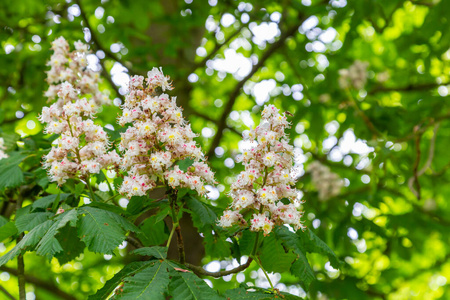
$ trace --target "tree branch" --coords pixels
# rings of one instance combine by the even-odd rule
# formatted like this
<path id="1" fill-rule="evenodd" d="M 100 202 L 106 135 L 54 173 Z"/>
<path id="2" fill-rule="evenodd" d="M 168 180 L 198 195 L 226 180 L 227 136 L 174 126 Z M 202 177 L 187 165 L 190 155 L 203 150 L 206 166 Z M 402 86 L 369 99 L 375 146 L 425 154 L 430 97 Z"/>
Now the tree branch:
<path id="1" fill-rule="evenodd" d="M 22 300 L 26 300 L 25 281 L 24 270 L 25 268 L 24 263 L 23 254 L 19 254 L 17 258 L 18 271 L 17 274 L 19 293 L 19 299 Z M 22 207 L 22 202 L 23 198 L 21 193 L 20 192 L 16 203 L 16 211 L 19 211 Z M 16 240 L 17 245 L 23 238 L 24 234 L 20 233 Z"/>
<path id="2" fill-rule="evenodd" d="M 201 275 L 205 276 L 209 276 L 217 278 L 236 273 L 240 272 L 248 268 L 253 260 L 250 256 L 246 263 L 239 266 L 231 270 L 220 271 L 216 272 L 211 272 L 204 270 L 202 267 L 196 266 L 188 263 L 184 264 L 196 274 L 196 275 L 201 276 Z"/>
<path id="3" fill-rule="evenodd" d="M 33 275 L 24 274 L 25 279 L 26 281 L 54 294 L 54 295 L 58 296 L 62 299 L 72 300 L 76 300 L 78 299 L 74 296 L 63 291 L 59 289 L 57 285 L 48 282 L 36 277 L 32 276 Z M 3 271 L 7 272 L 15 276 L 18 276 L 18 270 L 4 266 L 0 266 L 0 270 Z"/>
<path id="4" fill-rule="evenodd" d="M 371 95 L 378 93 L 385 92 L 383 93 L 396 91 L 399 92 L 407 92 L 416 91 L 427 90 L 441 86 L 450 85 L 450 82 L 447 82 L 443 83 L 434 83 L 414 84 L 410 84 L 406 86 L 402 87 L 389 87 L 379 86 L 369 91 L 368 94 Z"/>
<path id="5" fill-rule="evenodd" d="M 240 93 L 241 89 L 248 80 L 252 78 L 255 73 L 262 67 L 268 58 L 277 50 L 283 46 L 287 38 L 293 35 L 298 31 L 298 27 L 302 24 L 306 17 L 302 16 L 296 24 L 288 28 L 285 32 L 281 34 L 280 38 L 274 43 L 271 46 L 260 58 L 257 64 L 253 66 L 253 67 L 249 74 L 240 81 L 238 83 L 235 87 L 231 94 L 217 125 L 217 132 L 214 138 L 209 150 L 207 154 L 208 157 L 212 157 L 213 154 L 216 147 L 218 147 L 223 136 L 223 131 L 226 126 L 226 121 Z"/>
<path id="6" fill-rule="evenodd" d="M 433 130 L 433 136 L 430 142 L 430 148 L 429 146 L 428 156 L 427 160 L 424 165 L 420 170 L 418 169 L 420 160 L 420 141 L 421 135 L 416 136 L 416 151 L 417 155 L 413 170 L 414 174 L 408 181 L 408 186 L 415 196 L 420 200 L 421 197 L 420 192 L 420 187 L 419 183 L 418 178 L 423 175 L 426 171 L 431 165 L 434 155 L 435 144 L 437 133 L 439 127 L 439 123 L 436 123 Z M 414 182 L 417 186 L 417 190 L 414 189 Z"/>

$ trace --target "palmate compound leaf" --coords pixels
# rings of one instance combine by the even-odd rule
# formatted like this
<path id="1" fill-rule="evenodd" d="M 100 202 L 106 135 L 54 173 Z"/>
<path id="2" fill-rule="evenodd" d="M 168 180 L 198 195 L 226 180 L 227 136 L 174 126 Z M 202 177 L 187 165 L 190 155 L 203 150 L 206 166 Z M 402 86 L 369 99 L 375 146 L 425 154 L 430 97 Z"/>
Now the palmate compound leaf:
<path id="1" fill-rule="evenodd" d="M 111 279 L 106 282 L 104 286 L 93 295 L 89 296 L 88 300 L 100 300 L 107 299 L 108 297 L 116 288 L 123 280 L 126 277 L 131 276 L 149 264 L 149 262 L 133 262 L 128 264 L 121 270 L 117 273 Z"/>
<path id="2" fill-rule="evenodd" d="M 6 222 L 8 223 L 3 223 L 3 224 L 0 228 L 0 242 L 1 242 L 10 237 L 11 237 L 17 233 L 18 231 L 14 223 L 15 222 Z"/>
<path id="3" fill-rule="evenodd" d="M 216 291 L 212 289 L 207 285 L 205 281 L 198 277 L 194 274 L 190 272 L 179 271 L 178 267 L 175 263 L 167 262 L 170 266 L 170 270 L 171 280 L 169 286 L 169 293 L 173 300 L 201 300 L 205 299 L 212 300 L 220 299 L 225 300 L 225 298 L 219 295 Z"/>
<path id="4" fill-rule="evenodd" d="M 16 219 L 15 224 L 19 232 L 29 231 L 31 230 L 39 224 L 40 224 L 47 220 L 54 215 L 53 213 L 49 212 L 39 212 L 35 213 L 30 213 L 22 215 Z"/>
<path id="5" fill-rule="evenodd" d="M 75 227 L 77 222 L 78 217 L 76 209 L 72 209 L 61 214 L 56 217 L 52 225 L 45 234 L 37 245 L 36 252 L 39 255 L 44 256 L 50 260 L 57 253 L 63 251 L 63 249 L 61 245 L 55 236 L 59 231 L 62 228 L 69 223 L 70 226 Z"/>
<path id="6" fill-rule="evenodd" d="M 24 157 L 25 156 L 17 155 L 18 156 L 8 158 L 2 160 L 2 164 L 0 166 L 0 191 L 11 187 L 15 187 L 21 184 L 24 180 L 24 176 L 19 164 Z M 21 157 L 20 161 L 16 158 Z"/>
<path id="7" fill-rule="evenodd" d="M 335 268 L 339 268 L 341 263 L 335 253 L 329 248 L 327 244 L 323 241 L 309 229 L 306 229 L 305 232 L 299 231 L 296 234 L 301 240 L 303 244 L 306 251 L 309 252 L 319 253 L 327 255 L 330 261 L 331 265 Z"/>
<path id="8" fill-rule="evenodd" d="M 191 196 L 189 196 L 184 198 L 188 209 L 195 227 L 204 234 L 204 242 L 206 254 L 214 258 L 227 257 L 231 255 L 231 243 L 226 242 L 227 236 L 220 234 L 220 229 L 217 228 L 216 222 L 218 217 L 214 207 L 203 202 Z"/>
<path id="9" fill-rule="evenodd" d="M 131 230 L 133 231 L 138 230 L 135 226 L 126 219 L 113 212 L 88 206 L 79 207 L 80 224 L 78 227 L 78 235 L 86 245 L 90 251 L 99 253 L 112 254 L 114 249 L 122 243 L 125 239 L 125 235 L 126 231 Z"/>
<path id="10" fill-rule="evenodd" d="M 60 202 L 65 200 L 72 194 L 64 193 L 60 193 L 62 194 L 54 194 L 43 197 L 35 201 L 32 205 L 32 210 L 40 209 L 38 208 L 44 209 L 51 206 L 55 201 L 55 200 L 58 196 L 59 195 L 59 200 Z"/>
<path id="11" fill-rule="evenodd" d="M 51 220 L 48 220 L 40 224 L 34 228 L 27 234 L 23 238 L 16 246 L 7 253 L 0 257 L 0 266 L 4 265 L 7 262 L 12 259 L 16 256 L 20 254 L 22 250 L 29 249 L 35 246 L 46 233 L 51 226 L 55 223 Z"/>
<path id="12" fill-rule="evenodd" d="M 138 299 L 145 300 L 149 299 L 160 300 L 158 299 L 165 300 L 165 294 L 168 288 L 170 279 L 168 270 L 169 266 L 167 262 L 158 260 L 152 262 L 133 275 L 124 278 L 124 282 L 123 291 L 117 292 L 115 299 L 119 299 L 134 300 Z"/>
<path id="13" fill-rule="evenodd" d="M 55 255 L 58 260 L 60 265 L 64 264 L 71 261 L 80 255 L 84 250 L 86 246 L 77 236 L 77 228 L 69 225 L 71 224 L 67 224 L 67 225 L 60 229 L 56 237 L 63 250 Z"/>
<path id="14" fill-rule="evenodd" d="M 195 226 L 200 229 L 206 226 L 215 224 L 217 220 L 217 215 L 214 211 L 211 206 L 199 200 L 194 197 L 190 196 L 185 198 L 187 208 L 192 211 L 192 218 Z"/>
<path id="15" fill-rule="evenodd" d="M 288 271 L 291 267 L 294 260 L 298 256 L 290 251 L 286 252 L 281 244 L 281 241 L 276 239 L 275 234 L 273 233 L 264 238 L 262 247 L 259 253 L 260 253 L 259 257 L 262 264 L 265 270 L 269 272 L 278 272 L 280 273 Z"/>
<path id="16" fill-rule="evenodd" d="M 287 227 L 283 226 L 277 226 L 275 232 L 277 237 L 282 240 L 285 245 L 288 249 L 292 249 L 297 256 L 297 260 L 293 263 L 290 270 L 297 277 L 302 281 L 304 285 L 308 288 L 311 283 L 315 278 L 314 273 L 310 266 L 308 261 L 305 255 L 306 252 L 300 240 L 296 234 L 290 231 Z"/>
<path id="17" fill-rule="evenodd" d="M 145 246 L 152 246 L 159 245 L 165 242 L 169 238 L 169 233 L 167 229 L 164 221 L 156 222 L 157 216 L 151 216 L 144 221 L 140 225 L 140 232 L 137 236 Z"/>

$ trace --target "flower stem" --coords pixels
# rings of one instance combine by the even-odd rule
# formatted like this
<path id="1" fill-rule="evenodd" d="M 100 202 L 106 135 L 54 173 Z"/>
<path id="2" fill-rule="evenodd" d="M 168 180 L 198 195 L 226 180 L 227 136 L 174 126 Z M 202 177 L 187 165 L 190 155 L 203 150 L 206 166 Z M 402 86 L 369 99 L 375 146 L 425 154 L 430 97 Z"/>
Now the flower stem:
<path id="1" fill-rule="evenodd" d="M 256 258 L 255 261 L 256 261 L 258 265 L 261 269 L 266 277 L 270 285 L 272 290 L 274 289 L 274 287 L 270 279 L 270 278 L 265 270 L 262 265 L 259 259 L 260 258 Z"/>
<path id="2" fill-rule="evenodd" d="M 21 253 L 17 258 L 18 272 L 17 277 L 18 279 L 19 297 L 20 300 L 24 300 L 26 299 L 25 280 L 24 269 L 25 269 L 23 256 Z M 17 212 L 20 208 L 21 210 L 23 200 L 21 194 L 19 194 L 16 204 L 16 210 Z M 23 238 L 24 234 L 22 232 L 18 237 L 16 241 L 17 245 Z"/>
<path id="3" fill-rule="evenodd" d="M 95 200 L 94 194 L 92 188 L 90 184 L 90 176 L 88 175 L 86 175 L 85 180 L 86 180 L 86 184 L 89 190 L 91 197 L 92 201 L 96 201 Z"/>
<path id="4" fill-rule="evenodd" d="M 176 191 L 169 187 L 169 193 L 168 193 L 171 210 L 172 220 L 173 227 L 172 230 L 174 229 L 177 234 L 177 240 L 179 256 L 179 261 L 182 265 L 183 264 L 185 263 L 185 256 L 184 245 L 182 236 L 181 231 L 181 229 L 177 215 L 179 210 L 179 207 L 177 211 L 176 207 L 177 195 Z"/>
<path id="5" fill-rule="evenodd" d="M 172 227 L 172 229 L 167 242 L 166 247 L 169 248 L 171 241 L 172 238 L 175 231 L 176 226 L 178 226 L 178 224 L 174 224 L 173 222 Z"/>

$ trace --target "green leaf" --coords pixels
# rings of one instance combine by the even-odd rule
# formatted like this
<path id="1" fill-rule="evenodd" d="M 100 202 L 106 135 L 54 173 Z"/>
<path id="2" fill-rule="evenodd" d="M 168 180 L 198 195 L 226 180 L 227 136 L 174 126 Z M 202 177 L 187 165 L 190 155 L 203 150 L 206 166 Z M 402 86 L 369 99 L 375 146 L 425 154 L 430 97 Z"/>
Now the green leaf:
<path id="1" fill-rule="evenodd" d="M 12 259 L 16 256 L 20 254 L 22 250 L 28 249 L 30 247 L 34 247 L 45 234 L 52 225 L 54 221 L 49 220 L 42 223 L 33 229 L 27 234 L 23 238 L 16 246 L 7 253 L 0 258 L 0 266 L 4 265 L 7 262 Z"/>
<path id="2" fill-rule="evenodd" d="M 9 222 L 9 219 L 5 218 L 4 216 L 0 216 L 0 227 L 3 226 Z"/>
<path id="3" fill-rule="evenodd" d="M 81 195 L 84 190 L 86 186 L 84 183 L 79 183 L 75 185 L 75 197 L 77 198 Z"/>
<path id="4" fill-rule="evenodd" d="M 304 283 L 307 288 L 308 288 L 310 284 L 315 278 L 314 273 L 310 266 L 308 261 L 305 255 L 305 250 L 300 240 L 296 234 L 290 231 L 287 227 L 283 226 L 276 226 L 275 232 L 278 238 L 282 240 L 286 247 L 293 250 L 294 253 L 297 254 L 297 259 L 292 266 L 290 270 L 297 277 Z"/>
<path id="5" fill-rule="evenodd" d="M 276 238 L 274 232 L 267 237 L 264 238 L 263 244 L 260 250 L 260 254 L 259 258 L 265 270 L 269 272 L 277 272 L 281 273 L 289 270 L 293 262 L 296 258 L 295 254 L 291 252 L 286 253 L 280 241 Z"/>
<path id="6" fill-rule="evenodd" d="M 98 253 L 112 254 L 114 249 L 122 243 L 125 239 L 125 232 L 121 225 L 116 221 L 121 219 L 113 216 L 114 213 L 92 207 L 86 206 L 78 209 L 80 216 L 81 214 L 80 223 L 78 227 L 78 235 L 87 246 L 89 250 Z"/>
<path id="7" fill-rule="evenodd" d="M 10 237 L 18 233 L 18 231 L 14 223 L 12 222 L 7 222 L 7 223 L 0 227 L 0 242 L 1 242 Z"/>
<path id="8" fill-rule="evenodd" d="M 149 264 L 148 262 L 133 262 L 128 264 L 117 273 L 111 279 L 106 282 L 104 286 L 93 295 L 89 296 L 88 300 L 100 300 L 107 299 L 108 297 L 114 290 L 123 280 L 124 278 L 132 275 L 141 269 L 145 266 Z"/>
<path id="9" fill-rule="evenodd" d="M 232 243 L 227 242 L 226 239 L 227 237 L 224 235 L 220 235 L 216 231 L 214 234 L 210 231 L 203 231 L 204 238 L 204 242 L 206 255 L 208 255 L 214 258 L 218 258 L 229 257 L 231 254 L 231 249 Z"/>
<path id="10" fill-rule="evenodd" d="M 242 237 L 239 238 L 239 243 L 240 251 L 242 255 L 250 255 L 253 249 L 256 237 L 256 232 L 255 232 L 248 230 L 244 230 L 242 233 Z"/>
<path id="11" fill-rule="evenodd" d="M 118 214 L 111 211 L 105 211 L 106 214 L 112 218 L 126 231 L 131 231 L 137 233 L 141 232 L 139 231 L 141 230 L 127 219 L 123 217 Z"/>
<path id="12" fill-rule="evenodd" d="M 186 172 L 189 167 L 193 164 L 194 160 L 190 158 L 187 158 L 183 160 L 177 162 L 176 165 L 178 165 L 180 169 L 181 170 Z"/>
<path id="13" fill-rule="evenodd" d="M 32 209 L 35 210 L 39 208 L 40 208 L 44 209 L 49 207 L 52 203 L 53 204 L 58 195 L 60 196 L 59 200 L 60 202 L 65 200 L 71 195 L 67 193 L 62 193 L 60 194 L 54 194 L 43 197 L 35 201 L 32 205 Z"/>
<path id="14" fill-rule="evenodd" d="M 54 215 L 53 213 L 49 212 L 35 212 L 37 213 L 32 213 L 21 215 L 21 216 L 17 218 L 15 224 L 20 233 L 25 231 L 29 231 L 39 224 L 40 224 L 47 220 L 52 216 Z"/>
<path id="15" fill-rule="evenodd" d="M 0 169 L 0 190 L 4 190 L 6 188 L 15 187 L 19 185 L 24 182 L 24 176 L 22 171 L 19 165 L 25 156 L 18 154 L 1 160 Z"/>
<path id="16" fill-rule="evenodd" d="M 134 196 L 130 198 L 130 199 L 126 209 L 128 213 L 132 214 L 133 215 L 138 214 L 143 212 L 144 210 L 145 205 L 148 200 L 148 197 L 146 196 Z"/>
<path id="17" fill-rule="evenodd" d="M 174 300 L 199 300 L 206 299 L 210 300 L 219 299 L 225 299 L 206 284 L 205 281 L 198 277 L 193 273 L 189 272 L 178 271 L 172 268 L 170 272 L 172 278 L 169 287 L 169 292 Z"/>
<path id="18" fill-rule="evenodd" d="M 329 248 L 327 244 L 323 241 L 308 228 L 305 232 L 299 231 L 297 232 L 297 236 L 299 236 L 307 252 L 319 253 L 322 254 L 327 255 L 330 261 L 331 265 L 335 268 L 339 268 L 341 264 L 338 258 L 334 252 Z"/>
<path id="19" fill-rule="evenodd" d="M 167 247 L 163 247 L 156 246 L 152 247 L 145 247 L 133 250 L 130 254 L 134 254 L 144 256 L 152 256 L 158 259 L 166 259 L 167 257 L 167 253 L 168 249 Z"/>
<path id="20" fill-rule="evenodd" d="M 163 243 L 168 239 L 169 235 L 167 230 L 166 225 L 163 221 L 156 222 L 157 216 L 153 216 L 146 219 L 140 226 L 141 233 L 138 234 L 138 237 L 142 242 L 145 246 L 154 246 L 159 245 Z"/>
<path id="21" fill-rule="evenodd" d="M 80 255 L 84 251 L 85 245 L 77 236 L 77 228 L 69 225 L 68 223 L 65 227 L 61 228 L 56 236 L 56 238 L 63 250 L 55 255 L 58 260 L 60 265 L 64 264 L 71 261 Z"/>
<path id="22" fill-rule="evenodd" d="M 125 284 L 124 285 L 123 292 L 116 299 L 128 299 L 132 300 L 139 299 L 166 300 L 164 295 L 167 290 L 169 283 L 169 274 L 168 269 L 169 265 L 164 261 L 155 261 L 145 268 L 142 269 L 133 276 L 129 276 L 124 279 Z"/>
<path id="23" fill-rule="evenodd" d="M 76 209 L 72 209 L 63 213 L 56 218 L 56 220 L 46 233 L 42 238 L 38 245 L 35 252 L 39 255 L 44 256 L 50 260 L 55 254 L 63 250 L 59 242 L 55 236 L 59 231 L 59 229 L 63 227 L 68 223 L 73 227 L 77 226 L 76 225 L 77 219 L 77 213 Z"/>
<path id="24" fill-rule="evenodd" d="M 306 288 L 310 287 L 309 286 L 315 279 L 314 273 L 311 268 L 305 255 L 302 254 L 298 254 L 298 259 L 293 263 L 291 269 L 289 270 L 305 284 Z"/>
<path id="25" fill-rule="evenodd" d="M 200 229 L 207 225 L 215 225 L 217 218 L 216 214 L 211 208 L 208 204 L 202 202 L 194 197 L 186 197 L 186 206 L 190 209 L 192 213 L 191 213 L 194 224 L 198 224 Z"/>
<path id="26" fill-rule="evenodd" d="M 164 206 L 160 207 L 159 211 L 155 216 L 155 222 L 159 222 L 162 221 L 169 215 L 170 211 L 170 206 L 166 205 L 168 206 Z"/>

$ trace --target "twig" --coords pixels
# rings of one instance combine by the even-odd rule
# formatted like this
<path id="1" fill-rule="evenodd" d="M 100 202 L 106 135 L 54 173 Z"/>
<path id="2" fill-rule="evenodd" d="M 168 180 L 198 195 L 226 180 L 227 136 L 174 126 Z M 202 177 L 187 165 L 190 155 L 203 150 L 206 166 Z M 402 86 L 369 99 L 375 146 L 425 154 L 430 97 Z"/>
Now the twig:
<path id="1" fill-rule="evenodd" d="M 185 255 L 183 239 L 181 231 L 181 229 L 178 218 L 178 214 L 179 210 L 177 208 L 176 210 L 177 195 L 177 191 L 171 188 L 170 188 L 168 184 L 169 190 L 168 194 L 171 211 L 172 222 L 172 226 L 175 227 L 175 231 L 177 235 L 177 243 L 179 255 L 179 261 L 181 264 L 185 264 Z"/>
<path id="2" fill-rule="evenodd" d="M 441 86 L 450 85 L 450 81 L 445 83 L 432 83 L 414 84 L 410 84 L 406 86 L 400 87 L 389 87 L 379 86 L 369 91 L 368 90 L 368 95 L 371 95 L 382 92 L 394 92 L 392 91 L 405 92 L 416 91 L 427 90 Z"/>
<path id="3" fill-rule="evenodd" d="M 422 135 L 423 134 L 417 134 L 415 139 L 416 157 L 413 168 L 413 175 L 408 181 L 408 186 L 411 191 L 417 198 L 419 200 L 421 199 L 420 184 L 418 178 L 419 177 L 418 173 L 418 169 L 420 161 L 421 153 L 420 146 L 420 142 Z M 418 124 L 414 129 L 414 132 L 418 132 L 420 128 L 419 128 Z M 416 188 L 414 188 L 414 183 L 416 184 Z"/>
<path id="4" fill-rule="evenodd" d="M 428 156 L 427 160 L 422 168 L 418 170 L 420 159 L 420 153 L 421 155 L 420 146 L 420 142 L 421 134 L 417 135 L 415 143 L 416 147 L 416 159 L 413 170 L 414 175 L 408 180 L 408 186 L 415 196 L 420 200 L 421 197 L 420 192 L 420 185 L 418 179 L 421 176 L 426 172 L 431 165 L 434 155 L 435 145 L 437 133 L 440 123 L 436 123 L 433 130 L 433 136 L 430 142 L 430 148 L 429 146 Z M 414 189 L 414 184 L 416 182 L 417 190 Z M 418 127 L 415 131 L 419 131 Z"/>
<path id="5" fill-rule="evenodd" d="M 19 299 L 22 300 L 26 300 L 25 282 L 24 270 L 25 268 L 24 263 L 23 254 L 19 254 L 17 258 L 18 271 L 17 275 L 19 292 Z M 23 195 L 19 194 L 16 204 L 16 211 L 20 210 L 22 206 L 22 196 Z M 21 233 L 16 240 L 17 245 L 21 241 L 24 235 L 25 234 Z"/>
<path id="6" fill-rule="evenodd" d="M 352 105 L 360 116 L 368 128 L 372 133 L 374 137 L 377 137 L 381 135 L 380 133 L 373 124 L 372 122 L 367 116 L 359 107 L 358 103 L 356 101 L 353 97 L 351 93 L 348 88 L 345 91 Z"/>
<path id="7" fill-rule="evenodd" d="M 232 274 L 234 274 L 242 271 L 248 268 L 253 260 L 250 256 L 246 263 L 239 266 L 231 270 L 220 271 L 216 272 L 210 272 L 205 270 L 201 267 L 197 266 L 187 263 L 185 265 L 190 269 L 197 275 L 209 276 L 217 278 Z"/>
<path id="8" fill-rule="evenodd" d="M 132 245 L 136 248 L 141 248 L 145 246 L 137 239 L 131 236 L 127 236 L 126 239 L 126 241 Z"/>
<path id="9" fill-rule="evenodd" d="M 288 28 L 280 37 L 276 42 L 272 44 L 270 48 L 261 56 L 257 64 L 253 66 L 253 67 L 249 74 L 240 81 L 237 84 L 234 89 L 231 93 L 228 101 L 225 107 L 221 117 L 217 125 L 217 132 L 215 136 L 207 154 L 208 158 L 213 156 L 215 148 L 218 147 L 223 136 L 223 131 L 226 126 L 226 121 L 240 93 L 241 89 L 248 80 L 252 78 L 255 73 L 261 68 L 269 57 L 277 50 L 283 46 L 287 38 L 295 34 L 298 30 L 298 28 L 303 22 L 306 18 L 306 16 L 302 16 L 296 24 Z"/>
<path id="10" fill-rule="evenodd" d="M 78 299 L 74 296 L 63 291 L 59 289 L 57 285 L 48 282 L 36 277 L 32 276 L 33 275 L 24 274 L 25 280 L 30 283 L 36 285 L 36 286 L 41 288 L 52 293 L 62 299 L 71 300 L 76 300 Z M 2 271 L 4 271 L 16 276 L 18 275 L 18 270 L 4 266 L 1 266 L 0 269 Z"/>

